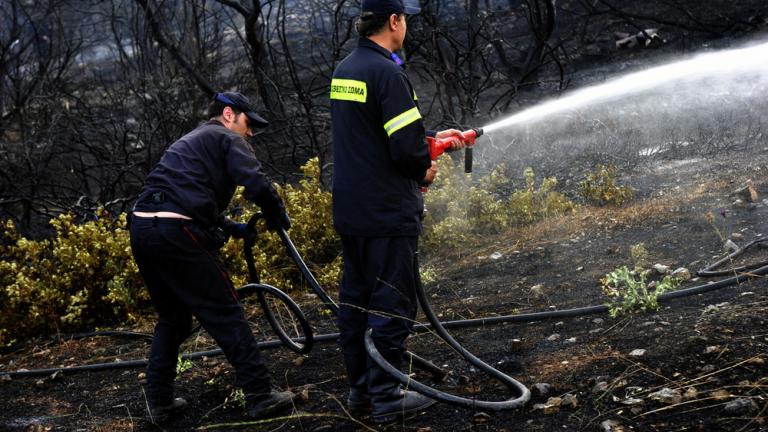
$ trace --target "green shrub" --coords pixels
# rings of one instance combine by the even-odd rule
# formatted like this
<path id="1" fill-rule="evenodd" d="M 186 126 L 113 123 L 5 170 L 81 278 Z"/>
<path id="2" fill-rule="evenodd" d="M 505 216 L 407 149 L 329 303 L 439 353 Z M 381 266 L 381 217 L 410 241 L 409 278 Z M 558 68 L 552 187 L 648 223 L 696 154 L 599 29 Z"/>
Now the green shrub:
<path id="1" fill-rule="evenodd" d="M 631 188 L 616 185 L 616 167 L 612 165 L 607 166 L 600 164 L 596 168 L 594 172 L 587 173 L 586 178 L 579 183 L 579 191 L 581 196 L 587 201 L 597 205 L 620 205 L 633 199 L 634 193 Z"/>
<path id="2" fill-rule="evenodd" d="M 72 214 L 64 214 L 50 221 L 56 232 L 56 237 L 38 241 L 27 239 L 18 234 L 12 222 L 5 222 L 4 245 L 0 251 L 0 283 L 3 287 L 0 293 L 0 343 L 11 338 L 37 332 L 72 329 L 85 324 L 103 323 L 118 320 L 136 320 L 148 304 L 148 294 L 143 290 L 138 270 L 130 254 L 129 240 L 124 214 L 114 221 L 103 211 L 98 220 L 77 225 Z"/>
<path id="3" fill-rule="evenodd" d="M 437 179 L 425 196 L 425 204 L 428 211 L 425 221 L 425 232 L 423 241 L 426 245 L 438 248 L 457 248 L 466 243 L 469 239 L 478 235 L 497 233 L 513 225 L 529 224 L 553 216 L 563 214 L 573 209 L 573 204 L 563 195 L 553 190 L 557 183 L 556 178 L 545 178 L 537 188 L 534 170 L 528 167 L 524 172 L 525 188 L 513 191 L 508 197 L 504 197 L 511 181 L 504 173 L 506 169 L 505 164 L 500 164 L 486 176 L 478 180 L 477 185 L 473 185 L 468 175 L 458 173 L 451 157 L 439 158 L 439 173 Z"/>

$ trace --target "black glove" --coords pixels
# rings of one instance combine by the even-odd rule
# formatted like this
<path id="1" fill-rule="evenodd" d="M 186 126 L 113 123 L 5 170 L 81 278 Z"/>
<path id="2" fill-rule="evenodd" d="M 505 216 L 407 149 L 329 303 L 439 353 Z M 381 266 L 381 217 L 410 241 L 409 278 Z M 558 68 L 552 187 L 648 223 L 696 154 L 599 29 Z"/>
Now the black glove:
<path id="1" fill-rule="evenodd" d="M 291 228 L 291 223 L 287 213 L 283 210 L 278 213 L 271 214 L 269 215 L 265 215 L 266 222 L 268 229 L 275 231 L 279 228 L 281 228 L 287 231 Z"/>
<path id="2" fill-rule="evenodd" d="M 247 242 L 255 242 L 256 238 L 256 234 L 255 230 L 248 228 L 248 224 L 244 223 L 231 223 L 227 224 L 225 228 L 228 234 L 234 238 L 239 239 L 243 239 Z"/>

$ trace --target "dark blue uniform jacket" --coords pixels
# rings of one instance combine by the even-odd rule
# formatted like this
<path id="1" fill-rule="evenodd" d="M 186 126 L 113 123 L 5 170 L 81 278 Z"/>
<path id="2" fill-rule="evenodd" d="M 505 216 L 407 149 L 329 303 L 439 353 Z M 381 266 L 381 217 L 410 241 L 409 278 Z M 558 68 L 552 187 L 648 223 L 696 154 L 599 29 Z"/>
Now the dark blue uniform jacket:
<path id="1" fill-rule="evenodd" d="M 416 95 L 405 73 L 390 57 L 390 52 L 367 38 L 361 38 L 357 48 L 339 64 L 334 73 L 331 85 L 331 103 L 334 163 L 333 188 L 333 223 L 340 234 L 362 236 L 417 236 L 421 231 L 421 215 L 424 203 L 419 186 L 431 164 L 423 122 L 416 103 Z"/>
<path id="2" fill-rule="evenodd" d="M 215 120 L 211 120 L 198 127 L 171 145 L 147 177 L 142 191 L 134 207 L 136 211 L 154 212 L 159 211 L 173 211 L 190 217 L 203 226 L 221 225 L 223 221 L 222 213 L 229 204 L 237 185 L 243 185 L 245 190 L 243 196 L 261 207 L 265 214 L 280 214 L 283 205 L 282 201 L 268 178 L 263 171 L 250 146 L 242 137 Z"/>

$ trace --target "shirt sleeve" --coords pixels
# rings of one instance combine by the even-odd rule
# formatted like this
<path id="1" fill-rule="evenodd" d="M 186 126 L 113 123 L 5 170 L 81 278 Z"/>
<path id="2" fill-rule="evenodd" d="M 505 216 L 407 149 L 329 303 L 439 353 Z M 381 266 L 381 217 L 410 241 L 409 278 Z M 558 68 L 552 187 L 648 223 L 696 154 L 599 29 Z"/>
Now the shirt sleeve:
<path id="1" fill-rule="evenodd" d="M 236 184 L 244 186 L 244 198 L 258 205 L 266 215 L 275 215 L 284 211 L 284 206 L 282 200 L 268 177 L 263 171 L 260 163 L 245 140 L 238 138 L 232 138 L 229 143 L 225 158 L 228 173 Z"/>
<path id="2" fill-rule="evenodd" d="M 382 119 L 383 127 L 389 138 L 390 154 L 395 165 L 408 177 L 420 182 L 424 178 L 426 171 L 431 165 L 428 147 L 425 140 L 425 131 L 422 118 L 414 99 L 413 90 L 404 73 L 394 73 L 387 76 L 380 90 L 380 99 L 382 103 Z"/>

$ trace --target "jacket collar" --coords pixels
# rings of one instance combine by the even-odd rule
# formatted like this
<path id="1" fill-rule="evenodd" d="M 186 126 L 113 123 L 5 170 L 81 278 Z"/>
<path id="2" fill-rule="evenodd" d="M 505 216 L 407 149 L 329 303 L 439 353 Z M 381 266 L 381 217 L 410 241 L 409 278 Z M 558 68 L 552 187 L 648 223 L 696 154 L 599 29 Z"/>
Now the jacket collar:
<path id="1" fill-rule="evenodd" d="M 391 56 L 391 52 L 385 48 L 376 43 L 369 39 L 364 37 L 360 37 L 358 41 L 358 47 L 370 48 L 378 52 L 388 59 L 392 61 Z"/>

